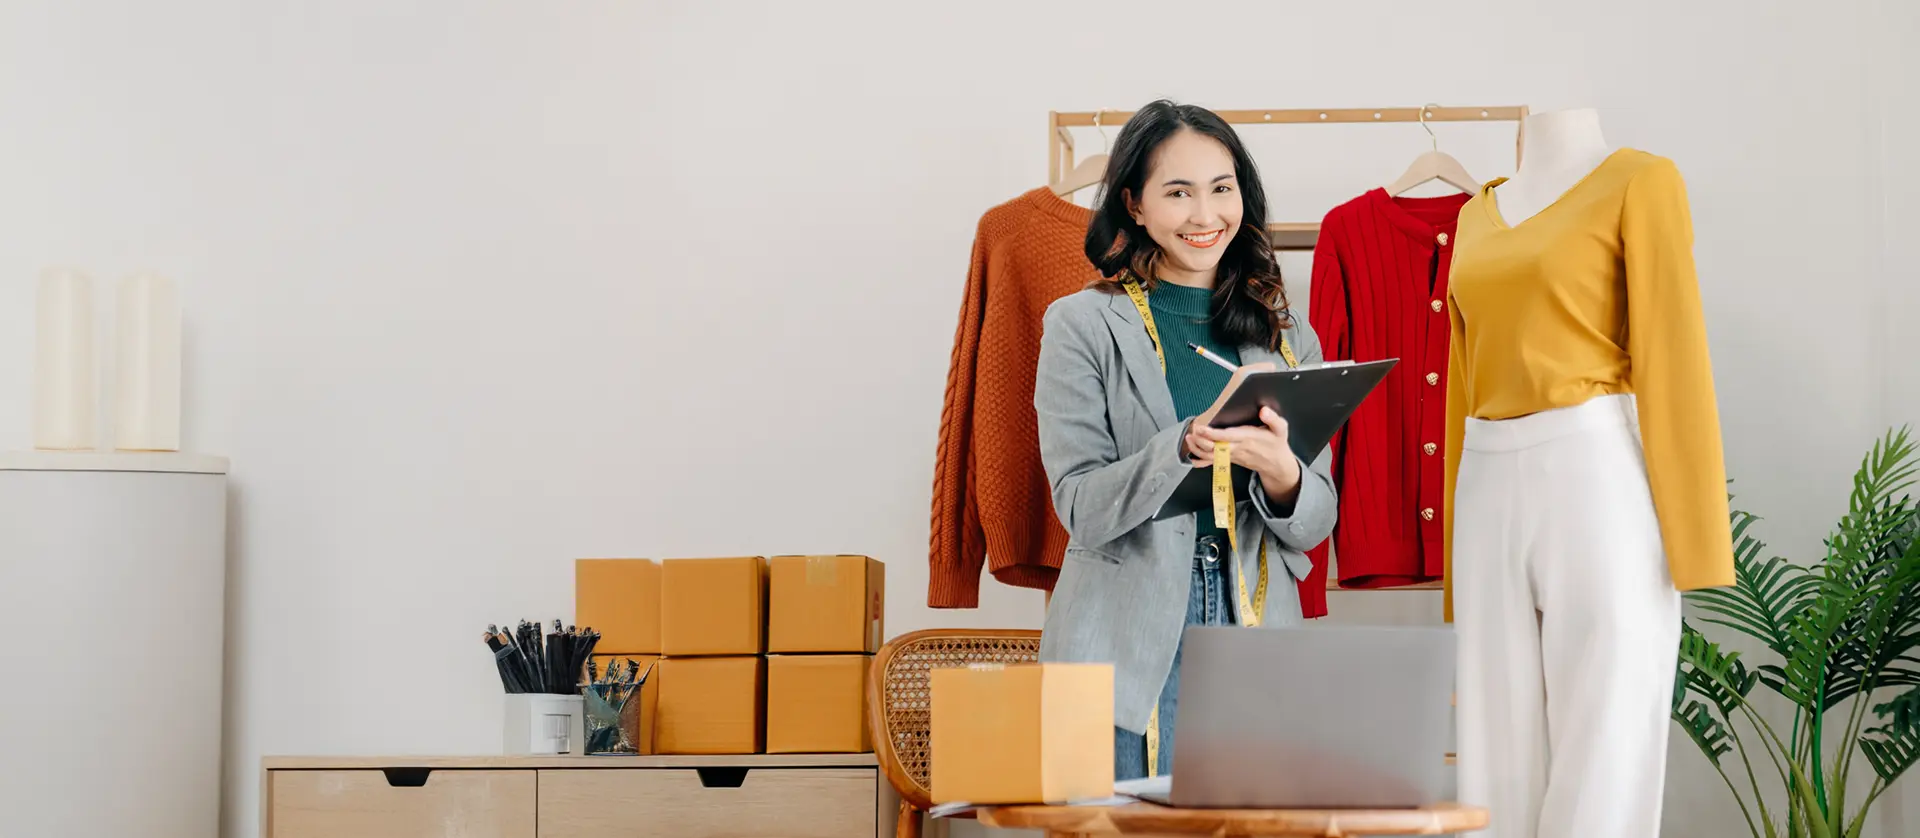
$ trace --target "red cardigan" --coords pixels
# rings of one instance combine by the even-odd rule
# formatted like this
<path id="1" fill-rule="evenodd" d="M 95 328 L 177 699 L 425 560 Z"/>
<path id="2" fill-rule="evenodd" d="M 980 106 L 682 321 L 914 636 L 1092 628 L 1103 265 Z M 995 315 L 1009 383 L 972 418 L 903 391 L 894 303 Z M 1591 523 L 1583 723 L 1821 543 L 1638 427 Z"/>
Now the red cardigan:
<path id="1" fill-rule="evenodd" d="M 1446 309 L 1449 270 L 1458 213 L 1471 195 L 1462 194 L 1428 198 L 1394 198 L 1378 187 L 1331 210 L 1323 221 L 1313 259 L 1309 316 L 1327 359 L 1365 361 L 1397 357 L 1401 361 L 1333 439 L 1333 470 L 1340 501 L 1338 522 L 1332 538 L 1341 588 L 1394 587 L 1442 579 L 1444 571 L 1442 497 L 1450 315 Z M 1327 543 L 1311 553 L 1317 567 L 1325 563 Z"/>

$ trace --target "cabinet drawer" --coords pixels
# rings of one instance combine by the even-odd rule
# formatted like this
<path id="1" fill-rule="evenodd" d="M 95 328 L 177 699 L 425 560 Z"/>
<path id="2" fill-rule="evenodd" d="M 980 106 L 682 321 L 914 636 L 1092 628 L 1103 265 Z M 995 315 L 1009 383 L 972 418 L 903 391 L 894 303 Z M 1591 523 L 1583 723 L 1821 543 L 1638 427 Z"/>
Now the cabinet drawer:
<path id="1" fill-rule="evenodd" d="M 273 838 L 536 838 L 536 770 L 431 770 L 402 768 L 387 770 L 278 770 L 270 772 L 266 836 Z"/>
<path id="2" fill-rule="evenodd" d="M 539 838 L 794 838 L 846 838 L 877 835 L 878 771 L 868 768 L 675 769 L 613 769 L 541 770 L 539 782 Z"/>

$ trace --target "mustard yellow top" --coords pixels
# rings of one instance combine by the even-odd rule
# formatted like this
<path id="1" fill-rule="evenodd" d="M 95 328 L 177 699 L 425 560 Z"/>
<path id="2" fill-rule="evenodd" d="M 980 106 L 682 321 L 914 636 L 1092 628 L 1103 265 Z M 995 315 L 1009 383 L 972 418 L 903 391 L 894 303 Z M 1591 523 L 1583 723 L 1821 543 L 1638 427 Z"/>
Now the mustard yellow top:
<path id="1" fill-rule="evenodd" d="M 1641 151 L 1621 148 L 1545 209 L 1512 227 L 1499 214 L 1494 180 L 1461 209 L 1452 260 L 1449 299 L 1451 333 L 1443 507 L 1449 620 L 1455 484 L 1466 417 L 1502 419 L 1581 403 L 1599 395 L 1634 393 L 1651 491 L 1673 582 L 1681 590 L 1732 585 L 1734 570 L 1722 441 L 1692 249 L 1690 209 L 1682 176 L 1670 160 Z"/>

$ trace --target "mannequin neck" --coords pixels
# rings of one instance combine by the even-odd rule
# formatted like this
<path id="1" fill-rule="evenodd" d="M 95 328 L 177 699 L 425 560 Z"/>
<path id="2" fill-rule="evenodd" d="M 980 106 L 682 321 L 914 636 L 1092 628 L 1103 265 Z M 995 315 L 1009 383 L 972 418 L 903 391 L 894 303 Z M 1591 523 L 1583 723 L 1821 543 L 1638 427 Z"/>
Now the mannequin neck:
<path id="1" fill-rule="evenodd" d="M 1529 178 L 1572 168 L 1589 169 L 1609 152 L 1597 111 L 1589 107 L 1540 113 L 1528 116 L 1524 126 L 1525 134 L 1523 154 L 1515 179 Z"/>
<path id="2" fill-rule="evenodd" d="M 1526 120 L 1522 158 L 1514 176 L 1498 187 L 1497 208 L 1505 223 L 1516 226 L 1547 207 L 1609 157 L 1610 151 L 1601 132 L 1597 112 L 1591 109 L 1574 109 L 1530 115 Z"/>

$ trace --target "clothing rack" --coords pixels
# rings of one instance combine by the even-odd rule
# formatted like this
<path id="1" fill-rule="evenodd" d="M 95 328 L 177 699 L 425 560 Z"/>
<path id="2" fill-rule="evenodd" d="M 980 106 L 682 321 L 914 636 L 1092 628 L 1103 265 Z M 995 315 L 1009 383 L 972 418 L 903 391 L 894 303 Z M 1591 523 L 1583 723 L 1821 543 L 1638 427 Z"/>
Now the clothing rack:
<path id="1" fill-rule="evenodd" d="M 1373 123 L 1512 122 L 1523 128 L 1530 106 L 1442 107 L 1430 104 L 1423 108 L 1255 109 L 1215 110 L 1216 114 L 1232 125 L 1307 125 Z M 1050 111 L 1048 115 L 1048 182 L 1055 182 L 1074 166 L 1075 144 L 1069 128 L 1119 126 L 1132 116 L 1132 111 L 1101 110 L 1097 111 Z M 1318 240 L 1319 222 L 1278 222 L 1267 224 L 1269 237 L 1276 250 L 1312 251 Z M 1328 591 L 1427 591 L 1443 589 L 1444 583 L 1439 581 L 1386 588 L 1342 588 L 1334 574 L 1328 574 Z M 1516 167 L 1524 149 L 1524 131 L 1517 128 L 1515 144 Z"/>
<path id="2" fill-rule="evenodd" d="M 1423 108 L 1260 109 L 1220 110 L 1214 112 L 1232 125 L 1292 125 L 1382 123 L 1413 123 L 1426 122 L 1514 122 L 1522 125 L 1530 110 L 1527 106 L 1443 107 L 1430 105 Z M 1069 127 L 1118 127 L 1132 116 L 1132 111 L 1101 110 L 1097 111 L 1050 111 L 1048 117 L 1048 182 L 1053 183 L 1074 166 L 1075 145 Z M 1277 222 L 1268 224 L 1269 237 L 1276 250 L 1311 251 L 1317 243 L 1319 222 Z M 1516 164 L 1523 149 L 1523 132 L 1516 130 Z"/>

